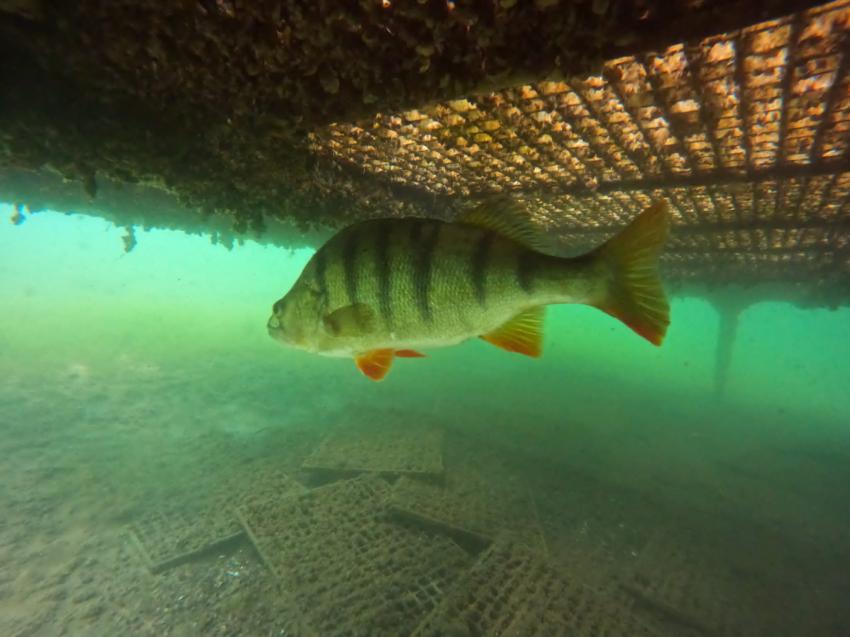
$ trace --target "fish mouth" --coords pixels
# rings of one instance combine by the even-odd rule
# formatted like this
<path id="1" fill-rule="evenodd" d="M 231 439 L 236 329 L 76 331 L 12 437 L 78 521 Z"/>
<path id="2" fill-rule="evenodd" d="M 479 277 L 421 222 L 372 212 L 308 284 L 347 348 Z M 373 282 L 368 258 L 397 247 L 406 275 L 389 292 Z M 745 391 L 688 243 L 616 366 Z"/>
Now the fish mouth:
<path id="1" fill-rule="evenodd" d="M 267 331 L 269 335 L 273 338 L 277 340 L 282 340 L 282 328 L 279 320 L 274 314 L 267 320 Z"/>

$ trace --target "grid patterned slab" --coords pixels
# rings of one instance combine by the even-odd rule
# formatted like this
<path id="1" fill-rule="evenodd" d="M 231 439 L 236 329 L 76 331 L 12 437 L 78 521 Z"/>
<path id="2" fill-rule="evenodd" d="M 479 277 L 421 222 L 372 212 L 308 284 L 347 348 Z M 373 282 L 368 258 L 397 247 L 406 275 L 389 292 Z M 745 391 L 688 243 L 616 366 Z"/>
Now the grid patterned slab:
<path id="1" fill-rule="evenodd" d="M 429 526 L 468 536 L 488 544 L 499 534 L 509 535 L 516 541 L 539 550 L 545 550 L 545 544 L 533 503 L 523 487 L 518 490 L 497 488 L 492 485 L 464 484 L 455 478 L 448 480 L 446 485 L 434 485 L 408 478 L 400 478 L 394 486 L 389 501 L 389 507 L 396 514 L 419 522 Z"/>
<path id="2" fill-rule="evenodd" d="M 153 573 L 159 573 L 190 560 L 216 547 L 234 540 L 243 534 L 243 530 L 235 516 L 229 510 L 216 507 L 211 507 L 192 512 L 181 509 L 172 509 L 156 511 L 133 523 L 129 527 L 130 536 L 134 539 L 149 570 Z"/>
<path id="3" fill-rule="evenodd" d="M 274 470 L 265 470 L 246 478 L 244 476 L 226 485 L 215 498 L 217 506 L 232 511 L 240 507 L 255 504 L 261 504 L 268 505 L 289 497 L 301 495 L 307 492 L 306 487 L 285 472 Z"/>
<path id="4" fill-rule="evenodd" d="M 579 583 L 564 577 L 538 555 L 524 547 L 500 540 L 491 546 L 444 600 L 412 634 L 416 637 L 441 637 L 445 635 L 461 635 L 497 637 L 510 635 L 535 636 L 567 635 L 571 637 L 648 637 L 659 634 L 636 617 L 629 606 L 617 598 L 605 596 Z"/>
<path id="5" fill-rule="evenodd" d="M 850 117 L 847 66 L 844 56 L 850 24 L 849 4 L 844 1 L 703 40 L 691 45 L 677 44 L 657 53 L 608 60 L 601 74 L 567 81 L 544 82 L 432 105 L 349 124 L 334 124 L 313 134 L 316 150 L 409 185 L 413 183 L 430 192 L 458 195 L 507 190 L 584 192 L 622 182 L 621 187 L 659 179 L 677 186 L 677 179 L 714 176 L 728 178 L 779 166 L 805 165 L 842 157 L 848 148 L 846 123 Z M 682 203 L 689 213 L 697 202 L 686 198 Z M 715 196 L 707 190 L 706 201 Z"/>
<path id="6" fill-rule="evenodd" d="M 443 207 L 493 192 L 512 193 L 527 204 L 530 217 L 568 252 L 578 252 L 600 244 L 655 199 L 664 198 L 671 204 L 674 231 L 663 258 L 668 276 L 672 279 L 739 283 L 792 281 L 846 295 L 850 260 L 850 12 L 850 2 L 842 0 L 774 20 L 656 52 L 608 60 L 598 75 L 521 86 L 395 113 L 381 113 L 368 120 L 333 124 L 312 134 L 313 151 L 426 197 L 442 197 Z"/>
<path id="7" fill-rule="evenodd" d="M 279 578 L 303 616 L 302 621 L 309 634 L 375 635 L 380 634 L 405 634 L 441 601 L 445 591 L 458 578 L 471 561 L 467 554 L 449 539 L 392 523 L 385 518 L 385 503 L 390 487 L 381 477 L 365 475 L 354 479 L 340 481 L 313 490 L 300 497 L 271 506 L 253 503 L 240 508 L 239 515 L 254 544 L 268 566 Z"/>
<path id="8" fill-rule="evenodd" d="M 439 475 L 443 472 L 442 445 L 443 435 L 441 429 L 399 421 L 366 427 L 341 427 L 325 439 L 303 464 L 303 469 L 339 472 L 370 472 L 390 474 Z"/>
<path id="9" fill-rule="evenodd" d="M 685 636 L 717 635 L 724 637 L 743 637 L 760 633 L 759 622 L 752 614 L 724 556 L 706 552 L 695 547 L 689 547 L 684 538 L 676 534 L 661 532 L 654 537 L 642 551 L 633 575 L 623 582 L 623 589 L 633 597 L 641 608 L 661 626 L 671 628 Z"/>
<path id="10" fill-rule="evenodd" d="M 157 510 L 131 524 L 128 529 L 151 573 L 159 573 L 206 553 L 243 535 L 244 531 L 234 511 L 234 507 L 255 503 L 273 503 L 290 496 L 303 493 L 307 490 L 302 485 L 285 473 L 276 471 L 265 471 L 249 478 L 243 477 L 225 485 L 211 497 L 209 503 Z"/>

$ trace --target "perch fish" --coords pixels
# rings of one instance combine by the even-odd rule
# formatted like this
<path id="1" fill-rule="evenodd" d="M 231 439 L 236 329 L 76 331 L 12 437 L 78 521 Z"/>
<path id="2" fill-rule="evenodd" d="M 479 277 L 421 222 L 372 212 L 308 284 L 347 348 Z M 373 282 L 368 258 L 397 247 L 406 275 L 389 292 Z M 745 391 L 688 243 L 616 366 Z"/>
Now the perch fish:
<path id="1" fill-rule="evenodd" d="M 312 257 L 289 292 L 274 304 L 267 326 L 270 335 L 282 344 L 326 356 L 353 358 L 363 375 L 379 381 L 388 373 L 395 357 L 421 357 L 419 350 L 454 345 L 476 336 L 507 351 L 538 357 L 541 352 L 544 306 L 559 303 L 580 303 L 594 306 L 612 315 L 653 344 L 660 346 L 669 323 L 669 307 L 657 272 L 657 260 L 667 236 L 669 223 L 666 202 L 655 202 L 634 219 L 623 231 L 589 253 L 568 259 L 543 253 L 542 242 L 525 214 L 509 199 L 479 205 L 454 222 L 425 219 L 386 219 L 366 221 L 347 227 L 328 240 Z"/>

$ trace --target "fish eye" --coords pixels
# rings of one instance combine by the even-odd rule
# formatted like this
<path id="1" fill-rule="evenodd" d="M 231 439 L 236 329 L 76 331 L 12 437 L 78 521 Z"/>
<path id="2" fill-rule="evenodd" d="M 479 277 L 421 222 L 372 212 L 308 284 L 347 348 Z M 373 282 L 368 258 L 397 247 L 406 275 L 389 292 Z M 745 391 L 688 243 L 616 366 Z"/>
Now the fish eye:
<path id="1" fill-rule="evenodd" d="M 285 305 L 285 301 L 286 300 L 282 299 L 276 302 L 273 306 L 273 314 L 279 314 L 282 312 Z"/>

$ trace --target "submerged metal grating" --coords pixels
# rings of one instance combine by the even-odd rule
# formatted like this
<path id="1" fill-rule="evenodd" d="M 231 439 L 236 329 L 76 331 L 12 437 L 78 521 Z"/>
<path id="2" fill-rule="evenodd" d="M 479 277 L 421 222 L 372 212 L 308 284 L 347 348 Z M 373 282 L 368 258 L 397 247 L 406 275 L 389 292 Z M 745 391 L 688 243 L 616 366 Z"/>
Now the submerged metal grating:
<path id="1" fill-rule="evenodd" d="M 280 580 L 286 594 L 302 616 L 298 618 L 305 635 L 358 635 L 407 634 L 442 601 L 444 594 L 469 566 L 470 559 L 464 551 L 448 538 L 393 523 L 385 518 L 385 504 L 390 488 L 389 484 L 376 475 L 366 475 L 320 487 L 295 498 L 279 502 L 250 503 L 239 510 L 240 519 L 263 560 Z"/>
<path id="2" fill-rule="evenodd" d="M 621 58 L 607 62 L 601 75 L 565 82 L 545 82 L 394 114 L 382 114 L 354 124 L 334 124 L 313 134 L 314 149 L 429 191 L 462 196 L 504 190 L 552 188 L 569 192 L 620 181 L 670 177 L 698 177 L 724 184 L 723 170 L 743 174 L 776 168 L 809 166 L 846 157 L 850 105 L 845 57 L 850 14 L 845 1 L 708 39 L 694 45 L 674 45 L 662 53 Z"/>
<path id="3" fill-rule="evenodd" d="M 451 635 L 490 635 L 494 636 L 525 635 L 531 636 L 568 635 L 579 637 L 652 637 L 660 635 L 638 617 L 629 603 L 621 598 L 600 593 L 568 577 L 558 568 L 525 547 L 500 539 L 481 555 L 477 563 L 461 578 L 450 592 L 412 633 L 417 637 Z"/>
<path id="4" fill-rule="evenodd" d="M 130 525 L 128 529 L 131 537 L 150 572 L 156 574 L 189 561 L 217 547 L 230 542 L 241 536 L 243 532 L 236 517 L 228 510 L 217 508 L 209 508 L 197 511 L 185 511 L 179 507 L 167 510 L 155 510 Z"/>
<path id="5" fill-rule="evenodd" d="M 312 150 L 380 178 L 432 196 L 471 198 L 495 192 L 513 193 L 525 202 L 536 222 L 558 238 L 565 251 L 585 249 L 612 234 L 656 197 L 670 201 L 675 233 L 665 258 L 671 274 L 680 279 L 787 280 L 846 285 L 850 264 L 847 205 L 850 188 L 850 84 L 848 73 L 850 38 L 850 2 L 843 0 L 801 13 L 652 53 L 607 61 L 599 75 L 527 85 L 396 113 L 382 113 L 360 122 L 332 124 L 311 134 Z"/>
<path id="6" fill-rule="evenodd" d="M 388 474 L 428 476 L 434 477 L 443 474 L 442 444 L 443 434 L 441 429 L 399 418 L 384 422 L 372 422 L 365 426 L 342 426 L 325 438 L 314 452 L 307 457 L 302 466 L 305 470 L 338 473 L 353 473 L 370 472 Z"/>
<path id="7" fill-rule="evenodd" d="M 726 637 L 742 637 L 758 633 L 759 620 L 754 612 L 753 592 L 746 581 L 714 554 L 717 549 L 706 551 L 707 547 L 694 547 L 686 536 L 663 531 L 655 535 L 642 550 L 633 573 L 620 583 L 624 593 L 633 598 L 649 623 L 665 632 L 673 630 L 684 636 L 719 635 Z"/>
<path id="8" fill-rule="evenodd" d="M 275 503 L 287 498 L 305 493 L 305 487 L 284 472 L 267 469 L 253 475 L 250 480 L 236 479 L 219 487 L 202 502 L 197 501 L 188 506 L 161 508 L 150 511 L 126 527 L 148 569 L 155 574 L 208 554 L 217 547 L 227 544 L 244 534 L 234 508 Z"/>
<path id="9" fill-rule="evenodd" d="M 502 535 L 531 548 L 545 552 L 545 543 L 533 501 L 525 487 L 514 484 L 498 487 L 468 479 L 469 475 L 452 476 L 445 485 L 430 484 L 406 477 L 400 478 L 395 484 L 388 499 L 388 508 L 396 515 L 423 525 L 486 544 L 492 542 L 497 535 Z"/>

